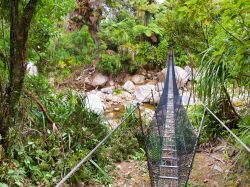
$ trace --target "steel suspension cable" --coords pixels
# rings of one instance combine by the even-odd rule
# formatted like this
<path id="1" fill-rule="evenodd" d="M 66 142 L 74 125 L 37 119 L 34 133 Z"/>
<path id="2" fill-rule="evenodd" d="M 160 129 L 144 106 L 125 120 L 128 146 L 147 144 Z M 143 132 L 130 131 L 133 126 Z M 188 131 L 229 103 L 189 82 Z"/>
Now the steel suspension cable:
<path id="1" fill-rule="evenodd" d="M 93 155 L 102 144 L 106 142 L 108 138 L 110 138 L 113 133 L 124 123 L 137 108 L 139 106 L 136 106 L 120 123 L 117 127 L 112 130 L 103 140 L 98 143 L 94 149 L 77 164 L 60 182 L 59 181 L 55 187 L 60 187 L 75 173 L 82 165 L 84 163 Z"/>
<path id="2" fill-rule="evenodd" d="M 207 110 L 208 111 L 209 111 L 216 120 L 230 133 L 243 147 L 250 153 L 250 148 L 243 142 L 242 141 L 242 140 L 231 131 L 218 117 L 205 105 L 202 103 L 201 103 Z"/>

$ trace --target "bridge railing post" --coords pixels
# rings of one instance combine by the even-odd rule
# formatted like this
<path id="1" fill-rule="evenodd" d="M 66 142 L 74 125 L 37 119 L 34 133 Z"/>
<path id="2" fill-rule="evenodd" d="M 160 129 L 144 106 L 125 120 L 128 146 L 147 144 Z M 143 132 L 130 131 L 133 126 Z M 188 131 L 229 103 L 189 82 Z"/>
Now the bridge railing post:
<path id="1" fill-rule="evenodd" d="M 151 179 L 153 179 L 152 170 L 149 160 L 150 159 L 148 151 L 147 142 L 147 137 L 144 131 L 143 127 L 141 114 L 140 103 L 137 103 L 137 107 L 138 113 L 139 123 L 142 133 L 144 144 L 144 150 L 146 154 L 147 160 L 147 164 L 149 173 L 150 181 L 152 187 L 154 186 L 153 180 Z"/>
<path id="2" fill-rule="evenodd" d="M 154 107 L 155 114 L 157 127 L 158 129 L 159 137 L 161 134 L 160 133 L 160 129 L 158 117 L 155 105 L 154 94 L 152 88 L 151 90 L 152 100 Z"/>
<path id="3" fill-rule="evenodd" d="M 163 125 L 164 125 L 162 120 L 165 118 L 163 116 L 164 114 L 162 105 L 161 108 L 158 109 L 161 110 L 162 116 L 161 117 L 162 121 L 161 119 L 161 124 L 160 125 L 162 129 L 161 130 L 163 129 Z M 159 84 L 159 80 L 157 77 L 157 83 L 158 81 L 157 86 L 158 91 L 159 95 L 159 98 L 162 98 L 161 97 Z M 163 92 L 163 87 L 161 83 L 162 94 Z M 159 107 L 160 105 L 160 99 L 159 100 Z"/>
<path id="4" fill-rule="evenodd" d="M 192 155 L 193 155 L 192 158 L 190 165 L 189 164 L 190 169 L 187 175 L 186 181 L 185 182 L 185 186 L 189 185 L 188 184 L 189 176 L 190 178 L 191 169 L 193 165 L 196 152 L 199 141 L 201 135 L 202 129 L 204 122 L 207 109 L 207 105 L 205 105 L 204 108 L 203 114 L 200 124 L 198 131 L 198 133 L 195 143 Z"/>

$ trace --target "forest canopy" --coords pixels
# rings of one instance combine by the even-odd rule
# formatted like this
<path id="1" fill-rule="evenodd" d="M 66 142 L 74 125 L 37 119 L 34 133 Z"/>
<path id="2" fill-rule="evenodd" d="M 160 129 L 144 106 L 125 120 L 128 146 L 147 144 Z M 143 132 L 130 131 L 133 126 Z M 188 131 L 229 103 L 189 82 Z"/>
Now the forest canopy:
<path id="1" fill-rule="evenodd" d="M 115 0 L 0 0 L 0 137 L 0 185 L 19 186 L 27 186 L 31 185 L 46 186 L 53 185 L 64 175 L 104 137 L 109 131 L 109 125 L 103 121 L 102 117 L 87 109 L 83 96 L 69 87 L 65 89 L 61 89 L 72 76 L 89 69 L 94 72 L 99 72 L 114 79 L 123 73 L 131 76 L 143 70 L 157 72 L 165 68 L 168 47 L 173 47 L 175 52 L 175 64 L 181 67 L 190 66 L 195 74 L 191 81 L 198 98 L 212 108 L 220 118 L 231 129 L 249 146 L 250 142 L 250 121 L 249 110 L 250 78 L 250 1 L 242 0 Z M 124 128 L 129 132 L 127 138 L 119 137 L 116 144 L 114 139 L 110 140 L 115 146 L 106 146 L 92 159 L 101 167 L 111 172 L 113 162 L 125 160 L 138 149 L 143 147 L 138 130 L 132 123 Z M 111 183 L 110 179 L 103 177 L 103 172 L 88 163 L 87 167 L 82 169 L 70 180 L 69 184 L 78 184 L 82 181 L 105 184 Z M 204 142 L 211 141 L 218 137 L 223 137 L 226 133 L 210 115 L 204 127 Z M 242 152 L 238 164 L 249 169 L 249 155 L 236 143 L 230 139 L 231 144 Z M 38 76 L 30 76 L 27 72 L 27 67 L 30 63 L 37 67 Z M 236 110 L 233 100 L 236 98 L 243 98 L 245 103 L 241 110 Z M 134 147 L 128 152 L 126 143 L 122 143 L 122 138 Z M 117 155 L 109 156 L 117 150 Z M 118 94 L 120 89 L 115 89 Z"/>

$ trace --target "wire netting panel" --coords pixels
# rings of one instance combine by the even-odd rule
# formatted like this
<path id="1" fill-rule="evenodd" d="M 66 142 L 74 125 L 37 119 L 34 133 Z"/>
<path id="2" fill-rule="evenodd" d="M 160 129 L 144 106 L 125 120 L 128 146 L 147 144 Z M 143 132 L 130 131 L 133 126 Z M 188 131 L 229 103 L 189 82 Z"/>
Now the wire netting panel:
<path id="1" fill-rule="evenodd" d="M 185 109 L 182 104 L 177 85 L 174 69 L 174 63 L 173 52 L 170 50 L 168 54 L 166 78 L 162 94 L 154 116 L 147 131 L 145 139 L 145 144 L 148 160 L 149 171 L 151 180 L 151 186 L 182 186 L 186 184 L 191 168 L 191 163 L 193 158 L 196 136 L 189 120 Z"/>

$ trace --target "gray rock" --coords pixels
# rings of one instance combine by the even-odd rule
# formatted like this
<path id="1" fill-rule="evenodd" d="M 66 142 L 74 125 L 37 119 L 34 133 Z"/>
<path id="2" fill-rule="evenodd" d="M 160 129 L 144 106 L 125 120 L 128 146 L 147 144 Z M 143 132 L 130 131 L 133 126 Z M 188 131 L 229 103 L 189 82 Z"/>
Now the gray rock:
<path id="1" fill-rule="evenodd" d="M 101 100 L 100 96 L 99 96 L 96 94 L 89 94 L 88 96 L 87 94 L 86 101 L 85 100 L 86 104 L 87 108 L 88 108 L 92 111 L 98 114 L 103 114 L 104 112 L 104 107 L 105 107 L 102 101 Z"/>
<path id="2" fill-rule="evenodd" d="M 85 77 L 84 82 L 87 84 L 92 85 L 92 80 L 91 82 L 90 77 Z"/>
<path id="3" fill-rule="evenodd" d="M 191 67 L 187 66 L 185 66 L 184 69 L 188 74 L 189 75 L 191 76 L 192 75 L 192 71 Z"/>
<path id="4" fill-rule="evenodd" d="M 115 82 L 111 80 L 107 83 L 111 86 L 114 86 L 115 84 Z"/>
<path id="5" fill-rule="evenodd" d="M 155 103 L 153 104 L 158 104 L 160 100 L 160 97 L 159 92 L 155 92 L 157 91 L 153 92 L 153 93 L 154 100 L 151 101 Z"/>
<path id="6" fill-rule="evenodd" d="M 175 67 L 175 73 L 178 87 L 181 88 L 185 88 L 187 83 L 191 78 L 190 74 L 180 67 L 176 66 Z"/>
<path id="7" fill-rule="evenodd" d="M 160 72 L 157 73 L 157 78 L 159 82 L 164 82 L 166 78 L 166 73 L 167 69 L 166 68 L 164 69 Z"/>
<path id="8" fill-rule="evenodd" d="M 105 87 L 107 88 L 102 88 L 101 91 L 103 93 L 109 94 L 113 94 L 113 87 Z"/>
<path id="9" fill-rule="evenodd" d="M 185 88 L 188 81 L 191 80 L 191 73 L 190 73 L 191 71 L 189 67 L 187 69 L 187 66 L 185 71 L 183 68 L 182 68 L 178 66 L 175 66 L 175 71 L 177 82 L 179 88 Z M 162 72 L 157 73 L 157 77 L 159 81 L 160 82 L 164 82 L 166 78 L 166 74 L 167 70 L 166 68 L 161 71 Z"/>
<path id="10" fill-rule="evenodd" d="M 121 98 L 127 101 L 130 101 L 134 99 L 132 95 L 128 92 L 124 91 L 120 96 Z"/>
<path id="11" fill-rule="evenodd" d="M 135 86 L 133 82 L 129 80 L 127 81 L 126 82 L 123 86 L 122 88 L 127 91 L 131 93 L 135 91 Z"/>
<path id="12" fill-rule="evenodd" d="M 156 91 L 158 91 L 162 92 L 164 88 L 164 82 L 158 82 L 156 86 Z"/>
<path id="13" fill-rule="evenodd" d="M 35 66 L 33 62 L 28 62 L 26 68 L 26 70 L 29 76 L 37 76 L 38 75 L 38 71 L 37 66 Z"/>
<path id="14" fill-rule="evenodd" d="M 95 87 L 102 87 L 107 83 L 108 79 L 108 77 L 102 74 L 98 73 L 97 74 L 96 73 L 92 82 L 92 85 Z"/>
<path id="15" fill-rule="evenodd" d="M 189 105 L 193 105 L 201 102 L 200 101 L 197 97 L 194 98 L 192 93 L 192 95 L 190 99 L 190 102 L 189 100 L 190 94 L 190 92 L 188 91 L 186 91 L 182 93 L 182 91 L 179 91 L 179 92 L 182 96 L 182 101 L 183 105 L 187 105 L 188 104 L 188 100 L 189 102 Z"/>
<path id="16" fill-rule="evenodd" d="M 151 92 L 152 89 L 154 93 L 155 91 L 155 87 L 154 85 L 146 84 L 148 85 L 144 85 L 137 87 L 137 88 L 134 94 L 135 94 L 136 100 L 138 100 L 140 102 L 149 102 L 152 97 Z"/>
<path id="17" fill-rule="evenodd" d="M 117 107 L 113 109 L 115 110 L 113 111 L 117 112 L 121 109 Z"/>
<path id="18" fill-rule="evenodd" d="M 132 81 L 136 84 L 141 84 L 145 83 L 145 76 L 141 75 L 135 75 L 132 77 Z"/>
<path id="19" fill-rule="evenodd" d="M 213 168 L 216 172 L 217 171 L 221 173 L 223 172 L 223 170 L 220 166 L 216 164 L 216 166 L 215 164 Z"/>

